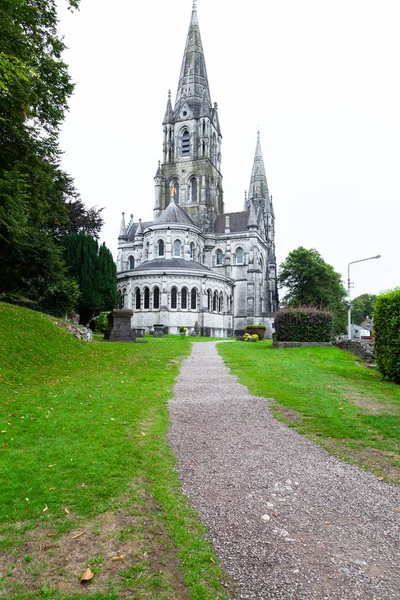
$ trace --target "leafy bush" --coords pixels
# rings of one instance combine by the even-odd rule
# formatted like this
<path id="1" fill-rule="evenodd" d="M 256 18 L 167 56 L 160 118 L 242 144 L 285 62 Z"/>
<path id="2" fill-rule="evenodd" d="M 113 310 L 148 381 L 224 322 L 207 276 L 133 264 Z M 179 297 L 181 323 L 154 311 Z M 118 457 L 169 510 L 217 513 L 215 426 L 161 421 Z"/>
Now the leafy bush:
<path id="1" fill-rule="evenodd" d="M 257 334 L 255 334 L 245 333 L 244 335 L 238 338 L 237 339 L 241 341 L 251 342 L 255 342 L 259 341 L 259 338 Z"/>
<path id="2" fill-rule="evenodd" d="M 322 308 L 316 308 L 312 306 L 301 306 L 297 307 L 290 307 L 283 309 L 276 313 L 275 318 L 275 336 L 276 341 L 311 342 L 326 342 L 331 340 L 333 329 L 333 315 L 329 310 Z"/>
<path id="3" fill-rule="evenodd" d="M 387 379 L 400 384 L 400 287 L 378 296 L 374 309 L 375 350 L 377 365 L 382 375 Z"/>
<path id="4" fill-rule="evenodd" d="M 265 324 L 254 324 L 246 325 L 245 330 L 245 332 L 251 335 L 255 335 L 254 334 L 258 335 L 258 339 L 263 339 L 267 328 Z"/>
<path id="5" fill-rule="evenodd" d="M 93 318 L 90 322 L 89 326 L 92 331 L 96 333 L 104 333 L 107 331 L 108 327 L 108 322 L 107 315 L 109 314 L 106 310 L 105 312 L 101 312 L 98 316 Z"/>

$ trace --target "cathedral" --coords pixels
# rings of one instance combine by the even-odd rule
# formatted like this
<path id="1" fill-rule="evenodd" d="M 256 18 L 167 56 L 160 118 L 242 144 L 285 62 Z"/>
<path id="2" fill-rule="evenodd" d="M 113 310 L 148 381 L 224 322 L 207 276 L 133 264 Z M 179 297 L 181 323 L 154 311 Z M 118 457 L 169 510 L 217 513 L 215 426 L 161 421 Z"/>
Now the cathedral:
<path id="1" fill-rule="evenodd" d="M 267 327 L 267 337 L 271 337 L 274 317 L 278 300 L 277 290 L 273 203 L 269 193 L 260 140 L 258 132 L 254 162 L 242 212 L 225 212 L 221 166 L 221 148 L 222 140 L 217 103 L 212 104 L 196 8 L 194 3 L 174 107 L 169 92 L 163 124 L 163 160 L 156 171 L 153 221 L 146 222 L 130 220 L 127 224 L 123 213 L 118 242 L 117 274 L 120 307 L 133 309 L 132 327 L 150 330 L 156 325 L 163 325 L 166 332 L 176 334 L 184 327 L 189 334 L 223 337 L 242 335 L 246 325 L 264 323 Z"/>

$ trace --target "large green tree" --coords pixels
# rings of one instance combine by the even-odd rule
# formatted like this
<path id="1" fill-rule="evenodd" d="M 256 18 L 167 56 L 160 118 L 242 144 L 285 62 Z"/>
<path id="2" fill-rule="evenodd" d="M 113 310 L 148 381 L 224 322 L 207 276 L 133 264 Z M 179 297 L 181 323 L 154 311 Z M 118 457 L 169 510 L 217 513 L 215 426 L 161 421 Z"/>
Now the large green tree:
<path id="1" fill-rule="evenodd" d="M 60 167 L 59 131 L 73 87 L 62 54 L 65 46 L 57 31 L 57 5 L 55 0 L 1 0 L 0 5 L 0 264 L 0 292 L 21 294 L 48 303 L 52 295 L 57 305 L 57 290 L 72 290 L 73 282 L 66 272 L 58 240 L 65 232 L 85 230 L 95 236 L 103 223 L 98 210 L 85 209 L 74 188 L 72 180 Z M 76 8 L 80 0 L 65 0 L 71 8 Z"/>
<path id="2" fill-rule="evenodd" d="M 280 288 L 284 288 L 285 294 L 282 300 L 289 306 L 310 305 L 329 308 L 334 316 L 334 327 L 335 333 L 341 333 L 345 331 L 346 323 L 346 306 L 345 302 L 346 292 L 341 281 L 341 275 L 335 271 L 333 267 L 324 261 L 321 255 L 314 249 L 308 249 L 300 247 L 291 252 L 280 266 L 278 279 Z"/>
<path id="3" fill-rule="evenodd" d="M 113 309 L 117 302 L 117 286 L 116 267 L 111 253 L 104 243 L 99 247 L 96 239 L 83 233 L 66 235 L 62 240 L 65 251 L 65 258 L 70 273 L 78 283 L 80 294 L 80 299 L 78 305 L 81 323 L 87 324 L 96 313 Z"/>
<path id="4" fill-rule="evenodd" d="M 377 296 L 370 294 L 363 294 L 351 300 L 351 310 L 352 322 L 359 325 L 365 320 L 367 316 L 372 317 L 373 312 Z"/>

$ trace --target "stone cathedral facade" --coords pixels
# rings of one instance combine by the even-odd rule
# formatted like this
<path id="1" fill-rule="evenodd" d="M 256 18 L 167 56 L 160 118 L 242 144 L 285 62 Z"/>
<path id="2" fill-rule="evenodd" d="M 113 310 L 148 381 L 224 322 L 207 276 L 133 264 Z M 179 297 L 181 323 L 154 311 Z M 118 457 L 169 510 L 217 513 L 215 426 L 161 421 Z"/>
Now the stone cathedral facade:
<path id="1" fill-rule="evenodd" d="M 155 177 L 155 194 L 153 222 L 131 221 L 127 223 L 123 214 L 118 243 L 117 271 L 120 306 L 134 310 L 132 327 L 151 330 L 155 324 L 163 324 L 169 333 L 178 333 L 180 327 L 206 335 L 225 337 L 241 334 L 247 324 L 267 324 L 267 336 L 271 337 L 273 318 L 277 305 L 274 210 L 268 188 L 259 133 L 249 187 L 242 212 L 225 212 L 221 166 L 222 137 L 216 103 L 212 104 L 196 8 L 192 12 L 174 107 L 169 93 L 163 124 L 163 162 L 159 164 Z"/>

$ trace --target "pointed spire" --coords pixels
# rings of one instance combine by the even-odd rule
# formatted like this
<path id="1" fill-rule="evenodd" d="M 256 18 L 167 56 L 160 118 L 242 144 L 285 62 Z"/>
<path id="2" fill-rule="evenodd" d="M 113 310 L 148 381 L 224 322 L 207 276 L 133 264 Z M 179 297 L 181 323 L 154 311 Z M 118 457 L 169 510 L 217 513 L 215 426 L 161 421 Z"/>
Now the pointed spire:
<path id="1" fill-rule="evenodd" d="M 143 234 L 143 229 L 141 219 L 139 219 L 139 222 L 135 233 L 135 237 L 138 236 L 142 236 Z"/>
<path id="2" fill-rule="evenodd" d="M 212 107 L 204 54 L 198 21 L 196 8 L 196 4 L 194 1 L 188 34 L 182 63 L 174 112 L 175 118 L 181 117 L 180 113 L 185 103 L 193 112 L 195 117 L 199 117 L 198 113 L 205 103 L 210 111 Z"/>
<path id="3" fill-rule="evenodd" d="M 255 199 L 262 200 L 258 203 L 261 204 L 265 207 L 269 204 L 269 192 L 265 169 L 260 140 L 260 132 L 258 129 L 257 136 L 257 141 L 255 154 L 249 190 L 248 197 L 248 201 Z"/>
<path id="4" fill-rule="evenodd" d="M 162 178 L 163 174 L 162 173 L 161 166 L 161 162 L 159 159 L 158 164 L 158 166 L 154 179 L 158 178 Z"/>
<path id="5" fill-rule="evenodd" d="M 120 230 L 119 236 L 120 238 L 125 236 L 126 234 L 125 214 L 124 212 L 123 212 L 122 211 L 122 216 Z"/>
<path id="6" fill-rule="evenodd" d="M 163 125 L 172 124 L 174 123 L 173 112 L 171 100 L 171 90 L 169 90 L 168 93 L 168 97 L 166 110 L 163 122 Z"/>

